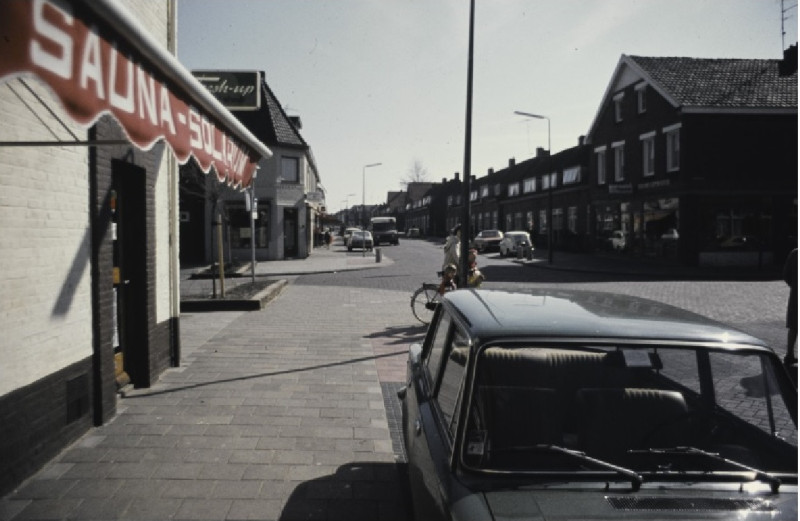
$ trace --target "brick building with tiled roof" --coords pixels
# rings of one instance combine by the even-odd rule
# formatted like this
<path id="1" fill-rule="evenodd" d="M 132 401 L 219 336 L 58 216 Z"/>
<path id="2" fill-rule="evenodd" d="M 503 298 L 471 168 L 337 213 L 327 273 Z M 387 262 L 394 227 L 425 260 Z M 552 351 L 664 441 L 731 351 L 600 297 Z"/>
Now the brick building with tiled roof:
<path id="1" fill-rule="evenodd" d="M 630 254 L 673 258 L 685 264 L 718 266 L 743 265 L 762 267 L 779 263 L 796 243 L 797 203 L 797 65 L 787 71 L 780 60 L 713 59 L 622 56 L 617 66 L 586 138 L 591 148 L 590 175 L 592 233 L 597 239 L 614 230 L 621 230 L 627 235 Z"/>

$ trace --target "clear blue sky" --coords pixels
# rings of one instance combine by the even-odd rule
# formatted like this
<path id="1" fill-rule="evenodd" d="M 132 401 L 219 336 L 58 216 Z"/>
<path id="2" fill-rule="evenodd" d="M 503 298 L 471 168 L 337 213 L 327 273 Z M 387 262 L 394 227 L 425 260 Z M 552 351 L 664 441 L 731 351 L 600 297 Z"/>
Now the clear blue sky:
<path id="1" fill-rule="evenodd" d="M 399 190 L 416 160 L 426 169 L 428 181 L 439 181 L 463 170 L 468 46 L 469 0 L 178 0 L 178 60 L 189 69 L 262 70 L 286 113 L 302 117 L 302 134 L 314 152 L 331 212 L 361 202 L 363 165 L 379 162 L 383 165 L 366 169 L 366 204 L 385 203 L 387 192 Z M 489 168 L 502 169 L 513 156 L 518 162 L 534 155 L 537 147 L 547 148 L 547 122 L 513 115 L 515 110 L 549 116 L 553 153 L 575 145 L 579 137 L 587 132 L 621 55 L 721 58 L 781 58 L 781 0 L 476 0 L 472 158 L 472 173 L 482 177 Z M 797 42 L 797 7 L 787 10 L 785 46 Z M 796 6 L 797 0 L 786 0 L 784 7 Z"/>

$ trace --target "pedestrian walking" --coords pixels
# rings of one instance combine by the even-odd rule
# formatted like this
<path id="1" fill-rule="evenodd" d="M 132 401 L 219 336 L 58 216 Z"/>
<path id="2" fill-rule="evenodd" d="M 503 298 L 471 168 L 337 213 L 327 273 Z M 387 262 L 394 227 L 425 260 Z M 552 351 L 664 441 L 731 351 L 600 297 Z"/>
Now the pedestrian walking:
<path id="1" fill-rule="evenodd" d="M 326 229 L 325 233 L 324 234 L 324 242 L 326 249 L 330 249 L 331 240 L 332 238 L 331 233 L 329 229 Z"/>
<path id="2" fill-rule="evenodd" d="M 442 268 L 443 272 L 447 266 L 451 264 L 459 267 L 460 253 L 461 224 L 454 227 L 450 232 L 450 234 L 447 238 L 444 247 L 444 259 Z"/>
<path id="3" fill-rule="evenodd" d="M 794 248 L 789 254 L 784 265 L 783 273 L 784 279 L 790 289 L 790 293 L 787 305 L 786 327 L 788 328 L 787 351 L 784 361 L 787 366 L 794 365 L 797 361 L 795 350 L 795 345 L 797 340 L 798 326 L 797 287 L 797 276 L 798 272 L 797 259 L 797 248 Z"/>

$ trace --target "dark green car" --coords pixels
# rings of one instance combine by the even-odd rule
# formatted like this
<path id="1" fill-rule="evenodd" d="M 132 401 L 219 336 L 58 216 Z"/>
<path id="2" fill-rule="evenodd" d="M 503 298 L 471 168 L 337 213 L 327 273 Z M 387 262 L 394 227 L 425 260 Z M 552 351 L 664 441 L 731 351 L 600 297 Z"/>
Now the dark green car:
<path id="1" fill-rule="evenodd" d="M 422 344 L 413 345 L 409 353 L 407 386 L 401 391 L 404 440 L 408 457 L 408 471 L 417 519 L 487 520 L 696 519 L 797 519 L 797 390 L 776 354 L 760 340 L 700 316 L 653 301 L 612 294 L 553 290 L 525 293 L 478 290 L 459 290 L 445 294 Z"/>

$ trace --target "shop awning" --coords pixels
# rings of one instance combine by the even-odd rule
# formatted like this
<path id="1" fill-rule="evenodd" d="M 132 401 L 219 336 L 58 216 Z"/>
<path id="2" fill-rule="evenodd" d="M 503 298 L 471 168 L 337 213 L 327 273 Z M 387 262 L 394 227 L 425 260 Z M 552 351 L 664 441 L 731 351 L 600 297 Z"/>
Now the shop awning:
<path id="1" fill-rule="evenodd" d="M 0 84 L 21 76 L 35 76 L 46 84 L 60 101 L 64 109 L 75 122 L 88 128 L 104 114 L 111 114 L 121 125 L 131 143 L 146 151 L 162 138 L 168 143 L 180 163 L 185 163 L 193 156 L 206 174 L 213 165 L 219 179 L 235 187 L 248 187 L 261 157 L 271 157 L 271 151 L 248 131 L 233 115 L 168 52 L 157 43 L 130 13 L 113 0 L 1 0 L 0 5 Z M 53 142 L 61 147 L 68 142 Z"/>

